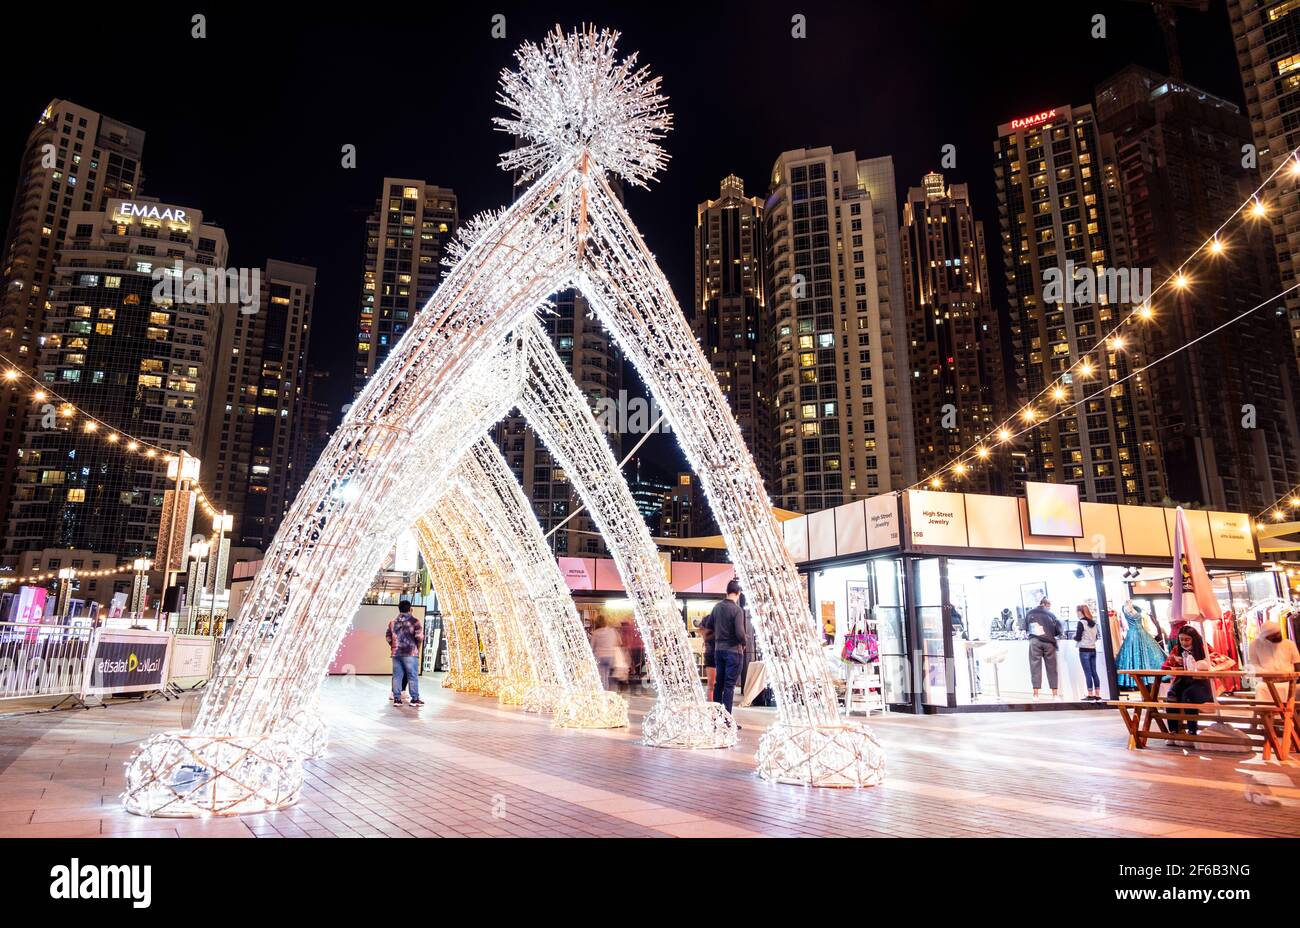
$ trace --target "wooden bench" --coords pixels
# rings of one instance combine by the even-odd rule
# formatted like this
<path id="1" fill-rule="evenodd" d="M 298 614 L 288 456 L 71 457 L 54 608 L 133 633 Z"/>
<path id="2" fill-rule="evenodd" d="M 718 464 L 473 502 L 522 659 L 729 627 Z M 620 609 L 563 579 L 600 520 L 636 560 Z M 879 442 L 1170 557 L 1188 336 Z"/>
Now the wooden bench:
<path id="1" fill-rule="evenodd" d="M 1143 749 L 1151 737 L 1194 744 L 1242 744 L 1238 739 L 1224 734 L 1199 732 L 1194 735 L 1185 731 L 1171 732 L 1167 723 L 1173 721 L 1185 725 L 1192 718 L 1184 713 L 1195 709 L 1198 728 L 1214 722 L 1222 722 L 1239 728 L 1254 742 L 1262 742 L 1264 760 L 1274 755 L 1282 756 L 1279 726 L 1283 711 L 1274 704 L 1248 700 L 1217 703 L 1173 703 L 1161 701 L 1117 700 L 1106 703 L 1118 709 L 1130 735 L 1129 749 Z M 1151 730 L 1154 723 L 1159 730 Z"/>

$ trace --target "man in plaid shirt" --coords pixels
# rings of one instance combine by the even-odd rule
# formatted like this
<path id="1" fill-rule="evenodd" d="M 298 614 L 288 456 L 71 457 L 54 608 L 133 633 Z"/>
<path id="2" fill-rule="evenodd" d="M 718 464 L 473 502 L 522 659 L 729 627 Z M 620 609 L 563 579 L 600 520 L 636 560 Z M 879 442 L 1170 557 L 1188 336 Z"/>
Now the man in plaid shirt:
<path id="1" fill-rule="evenodd" d="M 402 692 L 409 685 L 412 706 L 421 706 L 425 704 L 419 697 L 418 664 L 423 635 L 422 622 L 412 614 L 410 601 L 403 600 L 398 604 L 399 613 L 388 625 L 385 636 L 392 652 L 393 668 L 393 705 L 403 706 Z"/>

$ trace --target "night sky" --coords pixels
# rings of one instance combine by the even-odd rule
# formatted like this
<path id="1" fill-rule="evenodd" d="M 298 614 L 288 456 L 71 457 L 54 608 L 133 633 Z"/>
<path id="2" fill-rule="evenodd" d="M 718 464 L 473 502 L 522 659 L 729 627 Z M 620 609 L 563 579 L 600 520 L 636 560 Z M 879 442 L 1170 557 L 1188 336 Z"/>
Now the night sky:
<path id="1" fill-rule="evenodd" d="M 673 159 L 651 191 L 630 190 L 628 208 L 686 307 L 691 303 L 695 204 L 717 194 L 719 179 L 732 172 L 745 178 L 748 194 L 764 195 L 771 166 L 781 150 L 828 145 L 866 157 L 893 155 L 900 196 L 939 162 L 941 145 L 957 146 L 957 169 L 944 172 L 950 182 L 968 182 L 989 242 L 993 295 L 1005 307 L 993 172 L 993 140 L 997 124 L 1059 105 L 1092 102 L 1096 84 L 1130 62 L 1166 71 L 1164 44 L 1149 5 L 1136 2 L 931 2 L 667 4 L 556 4 L 542 3 L 408 7 L 389 13 L 378 4 L 352 5 L 352 12 L 266 12 L 272 5 L 226 10 L 212 4 L 70 11 L 6 30 L 6 92 L 0 107 L 0 178 L 14 178 L 26 136 L 50 98 L 65 97 L 145 130 L 143 195 L 197 208 L 228 232 L 232 266 L 260 266 L 271 256 L 319 268 L 315 329 L 311 343 L 312 368 L 332 371 L 331 402 L 349 401 L 365 218 L 386 175 L 423 178 L 457 191 L 462 219 L 511 199 L 510 178 L 495 165 L 511 138 L 494 130 L 496 77 L 521 41 L 538 38 L 550 27 L 588 22 L 622 31 L 621 47 L 661 76 L 676 125 L 665 144 Z M 1182 11 L 1179 32 L 1187 81 L 1240 104 L 1243 97 L 1224 2 L 1212 0 L 1209 12 Z M 678 465 L 669 438 L 647 444 L 647 462 L 669 471 Z M 190 15 L 206 12 L 209 38 L 191 39 Z M 791 16 L 806 14 L 808 38 L 791 39 Z M 357 168 L 342 169 L 340 148 L 357 145 Z M 505 14 L 508 37 L 491 38 L 491 17 Z M 1107 39 L 1089 35 L 1096 12 L 1107 17 Z"/>

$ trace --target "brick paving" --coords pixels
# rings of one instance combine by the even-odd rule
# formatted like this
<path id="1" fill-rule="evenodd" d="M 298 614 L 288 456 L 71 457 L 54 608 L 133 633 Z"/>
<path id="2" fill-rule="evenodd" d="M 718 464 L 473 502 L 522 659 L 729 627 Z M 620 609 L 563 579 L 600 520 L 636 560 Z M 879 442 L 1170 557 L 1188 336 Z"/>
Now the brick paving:
<path id="1" fill-rule="evenodd" d="M 150 819 L 129 815 L 119 806 L 123 767 L 138 741 L 157 730 L 189 726 L 197 699 L 140 701 L 87 710 L 0 716 L 0 837 L 191 836 L 252 837 L 527 837 L 974 836 L 1293 836 L 1300 832 L 1300 763 L 1262 762 L 1258 756 L 1192 753 L 1162 746 L 1132 753 L 1119 717 L 1109 711 L 875 717 L 869 722 L 889 754 L 886 784 L 866 790 L 822 790 L 766 783 L 755 777 L 753 753 L 771 710 L 740 710 L 741 742 L 736 750 L 692 752 L 649 748 L 638 743 L 639 723 L 651 700 L 634 696 L 631 730 L 586 732 L 552 730 L 547 720 L 500 706 L 491 699 L 450 693 L 434 678 L 423 681 L 428 707 L 395 709 L 388 703 L 386 679 L 330 678 L 322 704 L 332 737 L 326 758 L 310 763 L 301 803 L 283 812 L 210 820 Z"/>

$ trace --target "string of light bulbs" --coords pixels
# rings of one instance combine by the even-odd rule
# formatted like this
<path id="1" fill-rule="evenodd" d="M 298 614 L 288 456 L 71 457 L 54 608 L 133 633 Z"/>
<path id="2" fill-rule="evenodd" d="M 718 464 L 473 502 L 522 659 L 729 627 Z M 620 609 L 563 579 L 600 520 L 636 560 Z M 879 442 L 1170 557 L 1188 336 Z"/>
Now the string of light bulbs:
<path id="1" fill-rule="evenodd" d="M 60 570 L 47 570 L 47 571 L 30 575 L 25 577 L 12 577 L 0 576 L 0 585 L 17 584 L 39 584 L 52 580 L 59 579 Z M 69 568 L 76 579 L 105 577 L 135 570 L 134 565 L 119 565 L 112 568 L 107 568 L 88 571 L 76 568 Z"/>
<path id="2" fill-rule="evenodd" d="M 1262 528 L 1265 523 L 1261 521 L 1266 514 L 1270 515 L 1275 522 L 1285 521 L 1286 515 L 1283 506 L 1293 509 L 1300 507 L 1300 484 L 1296 484 L 1279 497 L 1271 504 L 1258 512 L 1255 516 L 1257 527 Z"/>
<path id="3" fill-rule="evenodd" d="M 1153 361 L 1134 369 L 1123 377 L 1068 405 L 1061 407 L 1041 420 L 1027 426 L 1020 431 L 1010 435 L 1008 440 L 1014 440 L 1038 427 L 1059 417 L 1097 397 L 1132 378 L 1136 377 L 1203 340 L 1234 324 L 1247 316 L 1300 289 L 1299 282 L 1231 318 L 1218 326 L 1175 348 Z M 965 473 L 964 465 L 959 461 L 953 468 L 962 467 L 962 471 L 954 471 L 961 475 Z M 932 479 L 931 486 L 938 490 L 942 484 L 936 484 Z"/>
<path id="4" fill-rule="evenodd" d="M 1003 420 L 1002 424 L 989 435 L 965 449 L 931 474 L 913 483 L 909 489 L 918 489 L 928 484 L 937 490 L 946 472 L 962 478 L 969 471 L 971 458 L 983 463 L 991 457 L 990 436 L 996 445 L 1004 445 L 1048 422 L 1085 401 L 1101 394 L 1102 390 L 1047 415 L 1036 408 L 1046 394 L 1059 404 L 1067 399 L 1067 376 L 1072 384 L 1076 371 L 1083 379 L 1090 378 L 1100 365 L 1094 365 L 1091 355 L 1102 350 L 1122 351 L 1125 342 L 1119 331 L 1136 319 L 1149 322 L 1156 318 L 1152 300 L 1168 286 L 1183 292 L 1193 284 L 1188 272 L 1190 263 L 1207 254 L 1218 258 L 1226 253 L 1224 229 L 1245 212 L 1258 221 L 1268 217 L 1268 209 L 1262 197 L 1263 191 L 1285 170 L 1294 178 L 1300 178 L 1300 147 L 1279 162 L 1277 166 L 1233 211 L 1216 229 L 1155 287 L 1143 302 L 1133 308 L 1089 349 L 1083 352 L 1027 402 Z M 1146 365 L 1108 386 L 1115 386 L 1197 342 L 1199 338 Z M 1288 290 L 1239 315 L 1235 321 L 1286 294 Z M 1019 417 L 1026 425 L 1019 432 L 1013 432 L 1011 425 Z"/>
<path id="5" fill-rule="evenodd" d="M 39 403 L 49 402 L 57 407 L 57 417 L 71 425 L 74 421 L 83 420 L 82 432 L 99 438 L 116 449 L 138 454 L 144 458 L 170 464 L 178 458 L 177 453 L 151 442 L 131 435 L 79 407 L 21 368 L 5 355 L 0 354 L 0 363 L 7 365 L 0 379 L 3 383 L 16 389 L 25 381 L 33 385 L 32 401 Z M 190 488 L 195 495 L 196 502 L 210 520 L 215 520 L 224 513 L 212 505 L 199 483 L 193 480 Z"/>

